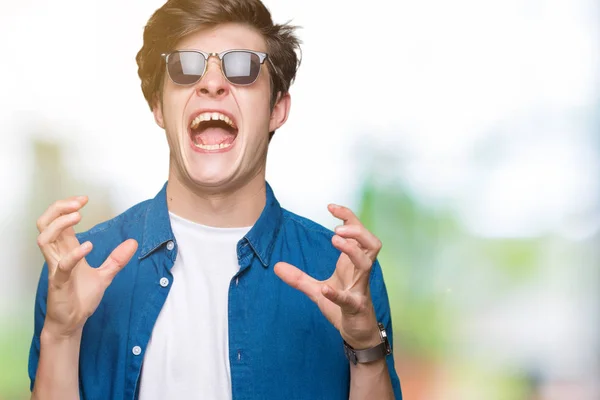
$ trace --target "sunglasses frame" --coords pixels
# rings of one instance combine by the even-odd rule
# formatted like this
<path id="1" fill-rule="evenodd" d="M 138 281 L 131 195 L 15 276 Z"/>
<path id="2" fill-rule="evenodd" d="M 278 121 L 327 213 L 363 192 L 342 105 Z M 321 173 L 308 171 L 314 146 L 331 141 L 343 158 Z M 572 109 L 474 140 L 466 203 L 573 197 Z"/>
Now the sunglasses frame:
<path id="1" fill-rule="evenodd" d="M 214 56 L 218 58 L 220 62 L 220 68 L 223 75 L 230 84 L 237 86 L 248 86 L 256 82 L 260 73 L 260 69 L 266 60 L 268 60 L 274 69 L 274 66 L 267 53 L 245 49 L 232 49 L 217 53 L 208 53 L 200 50 L 190 49 L 183 49 L 181 50 L 177 50 L 167 53 L 162 53 L 161 56 L 165 61 L 165 65 L 166 71 L 171 81 L 175 84 L 181 86 L 189 86 L 198 83 L 204 76 L 208 67 L 208 62 L 210 57 Z M 245 84 L 234 83 L 229 80 L 223 69 L 223 60 L 224 56 L 233 52 L 242 52 L 251 53 L 259 57 L 259 72 L 256 77 L 252 82 Z M 205 58 L 204 69 L 197 80 L 191 83 L 183 84 L 177 83 L 171 76 L 168 64 L 170 56 L 175 53 L 181 53 L 183 52 L 188 52 L 201 54 Z"/>

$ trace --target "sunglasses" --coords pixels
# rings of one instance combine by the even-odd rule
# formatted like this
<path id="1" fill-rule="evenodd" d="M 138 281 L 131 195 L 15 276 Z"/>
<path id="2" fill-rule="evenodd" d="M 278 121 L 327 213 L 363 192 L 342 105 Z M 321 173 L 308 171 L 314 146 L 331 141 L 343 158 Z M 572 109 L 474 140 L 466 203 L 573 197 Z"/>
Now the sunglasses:
<path id="1" fill-rule="evenodd" d="M 177 50 L 169 53 L 165 53 L 161 55 L 165 60 L 168 74 L 170 78 L 175 84 L 182 85 L 190 85 L 199 81 L 206 71 L 209 57 L 214 56 L 218 57 L 221 62 L 221 69 L 224 76 L 231 84 L 238 85 L 250 85 L 256 81 L 260 72 L 261 66 L 268 57 L 266 53 L 248 50 L 229 50 L 219 53 L 208 53 L 197 50 Z"/>

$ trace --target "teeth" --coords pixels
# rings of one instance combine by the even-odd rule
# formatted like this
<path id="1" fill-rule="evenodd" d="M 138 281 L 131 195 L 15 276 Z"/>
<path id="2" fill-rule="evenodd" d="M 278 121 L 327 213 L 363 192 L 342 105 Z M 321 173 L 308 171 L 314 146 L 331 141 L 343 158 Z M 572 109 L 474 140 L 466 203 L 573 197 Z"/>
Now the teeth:
<path id="1" fill-rule="evenodd" d="M 202 144 L 194 143 L 195 146 L 202 149 L 207 150 L 214 150 L 226 148 L 230 147 L 232 145 L 229 143 L 225 143 L 210 145 L 206 145 Z"/>
<path id="2" fill-rule="evenodd" d="M 190 127 L 193 129 L 197 128 L 197 127 L 201 122 L 205 121 L 218 120 L 222 121 L 226 123 L 230 126 L 235 129 L 235 125 L 231 119 L 227 116 L 223 114 L 216 112 L 207 112 L 199 115 L 191 122 Z"/>

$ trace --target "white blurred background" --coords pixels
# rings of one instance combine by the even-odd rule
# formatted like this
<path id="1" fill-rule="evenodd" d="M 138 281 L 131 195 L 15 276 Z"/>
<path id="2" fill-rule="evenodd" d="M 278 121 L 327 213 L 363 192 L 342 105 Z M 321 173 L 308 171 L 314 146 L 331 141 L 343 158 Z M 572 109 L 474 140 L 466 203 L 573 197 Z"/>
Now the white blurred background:
<path id="1" fill-rule="evenodd" d="M 600 399 L 600 276 L 599 272 L 600 202 L 600 2 L 593 0 L 461 0 L 450 2 L 441 0 L 303 1 L 265 0 L 276 21 L 302 25 L 303 61 L 293 87 L 291 117 L 271 143 L 267 177 L 283 206 L 332 228 L 337 223 L 326 212 L 327 202 L 350 205 L 385 243 L 381 258 L 394 314 L 397 364 L 406 399 Z M 135 61 L 145 22 L 164 1 L 0 0 L 0 133 L 0 254 L 5 255 L 0 268 L 5 285 L 0 292 L 0 399 L 27 398 L 26 364 L 33 319 L 33 298 L 42 261 L 35 242 L 35 219 L 54 200 L 74 194 L 89 194 L 90 202 L 81 230 L 120 213 L 135 203 L 154 196 L 167 178 L 168 150 L 163 131 L 156 126 L 141 91 Z"/>

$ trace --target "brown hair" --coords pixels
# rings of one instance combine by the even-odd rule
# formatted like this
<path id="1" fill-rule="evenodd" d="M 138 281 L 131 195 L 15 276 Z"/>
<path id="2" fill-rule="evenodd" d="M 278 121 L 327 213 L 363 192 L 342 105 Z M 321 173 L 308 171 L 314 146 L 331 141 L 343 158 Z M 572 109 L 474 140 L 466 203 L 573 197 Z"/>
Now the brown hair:
<path id="1" fill-rule="evenodd" d="M 295 77 L 300 61 L 296 52 L 300 50 L 300 42 L 294 33 L 296 27 L 288 24 L 277 25 L 273 23 L 270 13 L 260 0 L 169 0 L 151 16 L 144 30 L 142 47 L 136 57 L 143 95 L 152 110 L 156 94 L 161 95 L 165 70 L 161 54 L 172 51 L 179 41 L 188 35 L 201 29 L 225 23 L 238 23 L 247 24 L 261 33 L 266 42 L 268 55 L 272 63 L 264 63 L 270 69 L 271 85 L 271 108 L 273 107 L 279 93 L 286 95 Z"/>

